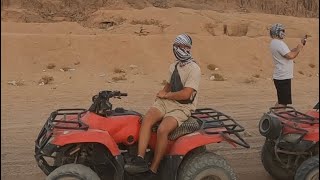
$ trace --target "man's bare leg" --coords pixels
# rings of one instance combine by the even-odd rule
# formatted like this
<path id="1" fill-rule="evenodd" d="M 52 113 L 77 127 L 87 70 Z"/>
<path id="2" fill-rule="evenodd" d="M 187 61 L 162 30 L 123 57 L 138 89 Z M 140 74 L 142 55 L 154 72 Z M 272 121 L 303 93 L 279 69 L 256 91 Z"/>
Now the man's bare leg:
<path id="1" fill-rule="evenodd" d="M 276 112 L 280 112 L 285 110 L 285 108 L 280 108 L 281 107 L 285 107 L 288 105 L 280 104 L 277 102 L 275 105 L 275 107 L 279 107 L 279 108 L 274 110 Z"/>
<path id="2" fill-rule="evenodd" d="M 138 156 L 144 158 L 147 147 L 150 139 L 151 133 L 151 129 L 153 125 L 157 122 L 162 120 L 163 115 L 162 114 L 157 108 L 151 107 L 146 114 L 143 120 L 140 130 L 138 145 Z"/>
<path id="3" fill-rule="evenodd" d="M 147 163 L 145 159 L 144 160 L 145 152 L 146 150 L 150 139 L 151 133 L 151 129 L 152 127 L 156 122 L 161 120 L 163 116 L 160 110 L 156 109 L 158 108 L 151 107 L 146 114 L 142 123 L 140 130 L 140 132 L 138 144 L 138 154 L 137 156 L 132 158 L 131 161 L 126 163 L 124 167 L 125 171 L 132 174 L 141 173 L 149 171 L 148 161 Z"/>
<path id="4" fill-rule="evenodd" d="M 151 165 L 150 170 L 156 173 L 160 163 L 162 159 L 166 152 L 168 141 L 168 137 L 169 133 L 173 131 L 174 129 L 178 127 L 178 123 L 175 118 L 171 117 L 167 117 L 165 118 L 164 118 L 159 127 L 157 133 L 157 140 L 154 157 Z"/>

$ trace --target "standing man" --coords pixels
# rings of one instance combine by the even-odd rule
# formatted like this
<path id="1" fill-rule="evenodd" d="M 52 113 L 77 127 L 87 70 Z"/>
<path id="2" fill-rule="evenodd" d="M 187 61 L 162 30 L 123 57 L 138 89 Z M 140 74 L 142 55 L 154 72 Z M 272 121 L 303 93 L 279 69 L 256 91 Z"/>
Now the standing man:
<path id="1" fill-rule="evenodd" d="M 179 126 L 190 117 L 192 111 L 196 109 L 198 87 L 200 82 L 201 74 L 200 68 L 191 55 L 192 38 L 186 34 L 182 34 L 177 36 L 173 44 L 173 54 L 175 55 L 176 61 L 169 67 L 169 78 L 168 82 L 163 89 L 158 92 L 156 100 L 152 107 L 148 111 L 143 119 L 140 131 L 138 149 L 138 155 L 125 165 L 125 170 L 132 174 L 140 172 L 144 179 L 154 179 L 155 177 L 161 160 L 165 154 L 167 147 L 169 133 L 171 132 Z M 150 169 L 144 158 L 145 154 L 150 138 L 152 125 L 159 121 L 161 121 L 157 131 L 157 141 L 154 154 L 154 157 Z"/>
<path id="2" fill-rule="evenodd" d="M 297 46 L 297 47 L 290 50 L 286 44 L 283 40 L 285 37 L 285 27 L 281 24 L 278 23 L 271 26 L 270 35 L 272 39 L 270 44 L 270 48 L 273 59 L 274 67 L 273 78 L 275 87 L 277 91 L 277 96 L 278 100 L 275 106 L 278 107 L 284 107 L 288 105 L 288 104 L 292 104 L 291 85 L 291 80 L 293 77 L 293 72 L 294 64 L 293 59 L 296 58 L 306 43 L 306 36 L 301 41 Z"/>

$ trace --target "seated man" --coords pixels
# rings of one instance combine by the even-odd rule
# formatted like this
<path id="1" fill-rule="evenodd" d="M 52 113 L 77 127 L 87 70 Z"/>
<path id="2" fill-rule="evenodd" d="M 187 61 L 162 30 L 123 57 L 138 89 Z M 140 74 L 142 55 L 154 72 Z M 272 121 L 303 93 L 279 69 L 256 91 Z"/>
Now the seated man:
<path id="1" fill-rule="evenodd" d="M 125 165 L 125 170 L 130 173 L 141 173 L 145 179 L 151 179 L 155 177 L 161 160 L 165 154 L 167 147 L 169 133 L 171 132 L 179 126 L 190 117 L 192 111 L 196 109 L 197 96 L 198 87 L 200 82 L 201 74 L 200 68 L 191 55 L 192 38 L 186 34 L 182 34 L 177 36 L 173 45 L 173 52 L 176 58 L 176 62 L 172 63 L 169 69 L 170 76 L 169 83 L 166 84 L 162 90 L 158 92 L 156 100 L 152 107 L 147 112 L 142 123 L 140 131 L 138 149 L 138 154 L 133 160 Z M 159 121 L 161 121 L 157 131 L 157 142 L 153 160 L 150 169 L 149 168 L 147 163 L 144 159 L 145 154 L 150 138 L 152 126 Z"/>

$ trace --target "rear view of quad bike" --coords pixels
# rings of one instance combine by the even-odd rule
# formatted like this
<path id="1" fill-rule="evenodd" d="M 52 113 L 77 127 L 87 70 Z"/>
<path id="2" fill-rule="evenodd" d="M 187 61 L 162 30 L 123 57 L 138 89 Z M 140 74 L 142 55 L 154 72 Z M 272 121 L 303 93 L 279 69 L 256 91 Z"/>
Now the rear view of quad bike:
<path id="1" fill-rule="evenodd" d="M 278 180 L 319 180 L 319 102 L 313 109 L 306 112 L 307 113 L 302 113 L 296 110 L 292 107 L 286 107 L 283 109 L 275 107 L 270 108 L 270 111 L 264 114 L 260 120 L 259 127 L 260 134 L 266 137 L 266 140 L 262 148 L 261 157 L 262 163 L 267 172 L 273 177 Z"/>
<path id="2" fill-rule="evenodd" d="M 132 159 L 137 153 L 137 146 L 139 131 L 142 120 L 142 115 L 137 112 L 124 109 L 120 107 L 113 109 L 109 98 L 119 98 L 128 94 L 117 91 L 102 91 L 92 98 L 93 103 L 89 109 L 60 109 L 53 112 L 45 123 L 36 140 L 35 151 L 35 158 L 41 170 L 47 175 L 47 180 L 57 180 L 71 177 L 75 179 L 88 180 L 108 179 L 121 180 L 130 180 L 137 179 L 135 175 L 127 174 L 124 170 L 124 164 Z M 207 179 L 236 180 L 236 175 L 224 158 L 212 152 L 206 151 L 206 145 L 226 141 L 235 146 L 236 144 L 249 148 L 249 146 L 238 133 L 245 130 L 234 119 L 222 113 L 210 108 L 196 110 L 189 119 L 169 135 L 169 143 L 166 155 L 162 161 L 158 173 L 158 180 L 202 180 Z M 155 146 L 157 135 L 157 125 L 155 125 L 152 130 L 151 140 L 145 158 L 149 162 L 151 162 Z"/>

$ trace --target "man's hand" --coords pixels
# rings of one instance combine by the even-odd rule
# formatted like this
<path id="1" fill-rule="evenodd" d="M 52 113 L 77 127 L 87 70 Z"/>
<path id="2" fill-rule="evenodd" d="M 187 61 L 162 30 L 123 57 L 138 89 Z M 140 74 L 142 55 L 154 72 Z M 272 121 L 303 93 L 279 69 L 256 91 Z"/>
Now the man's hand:
<path id="1" fill-rule="evenodd" d="M 165 95 L 168 93 L 164 90 L 160 90 L 157 94 L 157 97 L 161 98 L 165 98 Z"/>
<path id="2" fill-rule="evenodd" d="M 302 45 L 305 46 L 307 39 L 307 35 L 305 35 L 301 40 Z"/>

